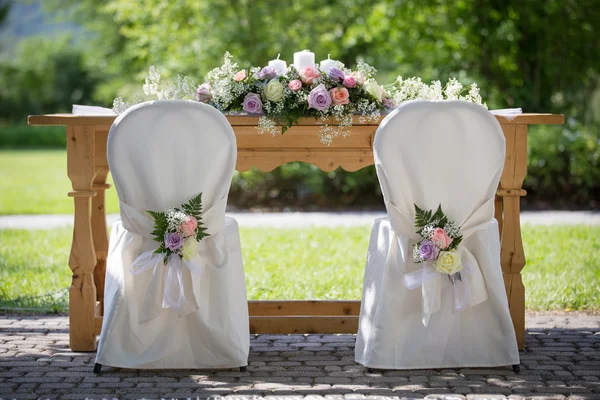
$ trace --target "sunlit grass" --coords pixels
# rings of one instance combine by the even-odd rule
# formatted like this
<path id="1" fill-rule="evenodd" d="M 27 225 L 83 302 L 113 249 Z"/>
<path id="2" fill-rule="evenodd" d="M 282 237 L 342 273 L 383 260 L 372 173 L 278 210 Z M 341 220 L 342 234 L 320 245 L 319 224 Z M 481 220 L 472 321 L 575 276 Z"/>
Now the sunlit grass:
<path id="1" fill-rule="evenodd" d="M 241 228 L 241 236 L 249 299 L 360 299 L 364 266 L 370 231 L 369 227 L 307 229 Z M 523 272 L 526 291 L 526 306 L 532 310 L 600 310 L 600 226 L 574 226 L 524 226 L 523 237 L 528 263 Z M 19 230 L 0 230 L 0 308 L 30 308 L 41 311 L 64 310 L 67 304 L 67 296 L 34 297 L 62 290 L 70 284 L 70 271 L 67 264 L 72 232 L 69 228 L 33 231 Z"/>
<path id="2" fill-rule="evenodd" d="M 69 214 L 73 212 L 73 200 L 66 195 L 72 190 L 70 181 L 67 176 L 67 159 L 65 150 L 11 150 L 9 151 L 0 151 L 0 215 L 15 214 Z M 118 212 L 118 202 L 115 189 L 106 191 L 106 209 L 108 213 Z"/>

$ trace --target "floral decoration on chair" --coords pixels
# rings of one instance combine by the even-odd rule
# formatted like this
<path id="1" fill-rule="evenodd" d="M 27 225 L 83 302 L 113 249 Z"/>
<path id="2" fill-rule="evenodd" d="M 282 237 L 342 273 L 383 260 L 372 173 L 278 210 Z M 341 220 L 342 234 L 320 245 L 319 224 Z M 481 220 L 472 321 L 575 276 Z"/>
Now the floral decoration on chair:
<path id="1" fill-rule="evenodd" d="M 462 279 L 460 273 L 463 269 L 463 265 L 457 248 L 463 239 L 459 227 L 445 215 L 440 204 L 435 212 L 431 210 L 424 210 L 420 208 L 415 203 L 415 225 L 418 229 L 416 234 L 420 235 L 421 239 L 413 248 L 413 260 L 418 263 L 430 262 L 438 273 L 448 275 L 451 282 Z"/>
<path id="2" fill-rule="evenodd" d="M 201 225 L 202 203 L 202 192 L 185 204 L 181 205 L 181 208 L 169 208 L 162 212 L 152 211 L 147 211 L 154 219 L 154 229 L 152 233 L 154 240 L 161 244 L 154 252 L 156 254 L 164 254 L 166 260 L 170 255 L 175 254 L 186 260 L 188 260 L 196 255 L 197 251 L 197 242 L 210 235 L 206 233 L 206 228 Z"/>

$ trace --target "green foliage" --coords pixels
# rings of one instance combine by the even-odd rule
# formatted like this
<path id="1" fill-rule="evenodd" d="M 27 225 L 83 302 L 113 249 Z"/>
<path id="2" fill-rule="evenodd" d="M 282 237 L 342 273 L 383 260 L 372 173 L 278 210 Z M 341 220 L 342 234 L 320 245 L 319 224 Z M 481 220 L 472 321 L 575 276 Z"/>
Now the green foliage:
<path id="1" fill-rule="evenodd" d="M 24 125 L 25 119 L 20 124 L 10 125 L 0 125 L 0 149 L 66 149 L 66 135 L 64 127 L 56 127 L 50 126 L 36 127 Z"/>
<path id="2" fill-rule="evenodd" d="M 51 42 L 43 38 L 24 39 L 19 43 L 15 56 L 0 63 L 0 120 L 25 122 L 27 115 L 57 112 L 70 112 L 73 103 L 91 103 L 96 81 L 95 77 L 85 64 L 83 55 L 80 50 L 75 49 L 69 37 L 53 38 Z"/>
<path id="3" fill-rule="evenodd" d="M 443 221 L 447 220 L 443 212 L 440 204 L 436 210 L 434 214 L 432 210 L 424 210 L 420 208 L 414 203 L 415 211 L 415 222 L 416 228 L 422 228 L 436 220 L 438 221 L 437 224 L 441 226 Z M 422 230 L 420 229 L 419 234 Z"/>
<path id="4" fill-rule="evenodd" d="M 319 61 L 329 54 L 352 68 L 362 59 L 378 68 L 377 78 L 382 83 L 390 83 L 397 75 L 422 77 L 426 82 L 433 79 L 444 81 L 454 75 L 462 82 L 475 81 L 481 86 L 483 97 L 490 107 L 521 107 L 527 112 L 565 113 L 567 122 L 564 127 L 541 127 L 530 130 L 530 162 L 525 186 L 533 199 L 577 203 L 597 208 L 600 191 L 598 160 L 600 136 L 600 8 L 595 0 L 558 0 L 536 1 L 510 0 L 462 0 L 451 2 L 444 0 L 315 0 L 293 1 L 282 7 L 280 1 L 160 0 L 43 0 L 48 13 L 67 13 L 67 19 L 81 23 L 88 31 L 84 55 L 74 48 L 74 41 L 36 38 L 25 43 L 13 59 L 0 65 L 0 118 L 22 121 L 26 115 L 41 112 L 69 111 L 71 103 L 86 102 L 107 106 L 118 95 L 126 96 L 137 90 L 150 65 L 159 66 L 167 78 L 180 74 L 193 76 L 199 81 L 213 68 L 221 64 L 223 52 L 230 51 L 242 67 L 265 64 L 279 54 L 290 63 L 294 51 L 308 48 L 315 52 Z M 286 166 L 268 174 L 253 172 L 241 174 L 235 178 L 232 200 L 243 206 L 262 205 L 281 207 L 299 204 L 325 204 L 358 205 L 366 196 L 368 205 L 378 188 L 373 168 L 367 168 L 353 174 L 335 170 L 335 177 L 306 167 Z"/>
<path id="5" fill-rule="evenodd" d="M 300 162 L 292 162 L 277 168 L 270 172 L 262 172 L 255 169 L 245 172 L 235 172 L 233 179 L 228 204 L 246 208 L 260 206 L 276 209 L 310 209 L 327 208 L 332 209 L 355 208 L 373 208 L 382 209 L 381 193 L 374 166 L 367 167 L 355 172 L 348 172 L 340 168 L 330 172 L 323 171 L 311 164 Z"/>
<path id="6" fill-rule="evenodd" d="M 154 221 L 153 231 L 150 233 L 154 236 L 154 240 L 161 244 L 154 253 L 157 254 L 166 253 L 166 258 L 172 253 L 170 249 L 166 248 L 164 242 L 164 236 L 168 229 L 168 223 L 166 215 L 164 212 L 160 212 L 152 211 L 148 210 L 147 213 L 153 217 Z"/>
<path id="7" fill-rule="evenodd" d="M 585 203 L 586 199 L 596 199 L 589 203 L 592 208 L 599 206 L 600 192 L 600 124 L 586 126 L 567 119 L 566 126 L 547 126 L 531 127 L 529 137 L 529 162 L 525 186 L 529 194 L 523 199 L 531 201 L 535 200 L 539 202 L 545 199 L 553 199 L 564 207 L 570 206 L 574 203 Z M 559 196 L 560 192 L 569 196 Z"/>

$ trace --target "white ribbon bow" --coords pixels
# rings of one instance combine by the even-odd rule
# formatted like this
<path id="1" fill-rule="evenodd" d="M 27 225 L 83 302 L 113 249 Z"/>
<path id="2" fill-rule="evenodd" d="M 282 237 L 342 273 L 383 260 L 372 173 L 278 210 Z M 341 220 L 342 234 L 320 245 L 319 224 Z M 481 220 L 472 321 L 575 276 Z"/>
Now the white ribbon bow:
<path id="1" fill-rule="evenodd" d="M 488 298 L 487 290 L 484 279 L 477 261 L 465 244 L 466 239 L 476 232 L 489 227 L 490 220 L 485 218 L 486 208 L 491 206 L 492 199 L 482 205 L 466 220 L 461 229 L 463 240 L 458 247 L 459 254 L 464 268 L 461 272 L 461 280 L 456 279 L 453 284 L 453 310 L 460 310 L 480 304 Z M 421 269 L 404 274 L 404 285 L 411 291 L 421 286 L 422 294 L 422 322 L 424 326 L 428 326 L 431 316 L 441 308 L 441 294 L 443 279 L 448 279 L 434 269 L 431 263 L 423 263 Z M 393 232 L 386 262 L 389 268 L 398 258 L 397 250 L 405 245 L 403 249 L 405 271 L 407 264 L 414 263 L 412 259 L 412 248 L 421 238 L 414 231 L 414 223 L 393 204 L 386 201 L 387 212 Z M 398 234 L 408 239 L 406 243 L 400 243 Z"/>
<path id="2" fill-rule="evenodd" d="M 202 223 L 209 235 L 197 243 L 197 254 L 191 258 L 186 260 L 174 253 L 165 260 L 165 254 L 154 254 L 159 245 L 157 241 L 154 248 L 139 255 L 133 262 L 130 268 L 130 272 L 136 275 L 152 270 L 153 274 L 142 304 L 138 320 L 140 324 L 156 318 L 162 310 L 170 308 L 178 311 L 180 317 L 196 311 L 199 308 L 194 294 L 191 279 L 201 274 L 203 268 L 208 266 L 221 267 L 227 263 L 229 254 L 225 236 L 222 232 L 225 225 L 225 219 L 226 197 L 224 196 L 211 207 L 202 212 Z M 123 226 L 131 233 L 154 240 L 152 233 L 154 222 L 150 216 L 121 201 L 120 203 Z"/>

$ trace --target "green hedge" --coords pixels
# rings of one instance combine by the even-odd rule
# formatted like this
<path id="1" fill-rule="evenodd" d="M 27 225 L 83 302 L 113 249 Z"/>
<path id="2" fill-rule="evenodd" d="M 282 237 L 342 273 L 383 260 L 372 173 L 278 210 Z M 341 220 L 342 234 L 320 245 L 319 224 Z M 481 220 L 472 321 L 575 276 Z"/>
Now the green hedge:
<path id="1" fill-rule="evenodd" d="M 21 149 L 66 148 L 66 131 L 64 127 L 51 127 L 45 126 L 35 127 L 24 125 L 8 125 L 4 126 L 0 126 L 0 149 Z"/>
<path id="2" fill-rule="evenodd" d="M 592 124 L 584 126 L 568 119 L 563 126 L 534 126 L 529 128 L 528 143 L 528 172 L 525 182 L 525 189 L 529 191 L 525 201 L 541 203 L 550 203 L 555 206 L 568 207 L 579 206 L 595 209 L 600 208 L 600 126 Z"/>

